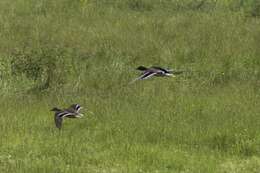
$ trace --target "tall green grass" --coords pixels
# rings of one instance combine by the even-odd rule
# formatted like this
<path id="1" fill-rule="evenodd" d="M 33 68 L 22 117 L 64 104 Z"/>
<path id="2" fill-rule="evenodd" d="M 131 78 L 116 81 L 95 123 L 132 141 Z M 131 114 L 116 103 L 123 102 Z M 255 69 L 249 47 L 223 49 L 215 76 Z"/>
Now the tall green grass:
<path id="1" fill-rule="evenodd" d="M 0 5 L 0 78 L 1 109 L 0 122 L 1 137 L 0 148 L 0 172 L 115 172 L 185 172 L 244 173 L 259 172 L 260 164 L 260 121 L 259 117 L 260 107 L 260 64 L 259 51 L 260 35 L 258 1 L 250 1 L 158 1 L 154 0 L 98 1 L 91 0 L 73 1 L 64 0 L 50 1 L 17 0 L 12 2 L 1 0 Z M 134 69 L 140 65 L 158 65 L 186 71 L 176 78 L 156 78 L 129 84 L 139 73 Z M 54 106 L 65 107 L 73 103 L 80 103 L 85 109 L 85 118 L 65 121 L 60 131 L 54 127 L 53 114 L 49 110 Z M 92 111 L 95 115 L 89 114 L 88 110 Z"/>

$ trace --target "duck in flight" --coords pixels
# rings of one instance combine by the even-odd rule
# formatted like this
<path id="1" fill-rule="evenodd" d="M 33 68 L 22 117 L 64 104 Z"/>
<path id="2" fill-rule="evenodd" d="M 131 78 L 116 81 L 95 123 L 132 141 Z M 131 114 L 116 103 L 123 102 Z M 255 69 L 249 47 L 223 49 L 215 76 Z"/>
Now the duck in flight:
<path id="1" fill-rule="evenodd" d="M 154 76 L 161 77 L 176 77 L 174 76 L 182 73 L 184 72 L 182 71 L 176 71 L 169 69 L 164 68 L 156 66 L 153 66 L 148 68 L 143 66 L 140 66 L 136 69 L 142 71 L 143 71 L 141 75 L 133 81 L 130 83 L 132 83 L 138 80 L 142 80 L 150 78 Z"/>
<path id="2" fill-rule="evenodd" d="M 78 104 L 74 104 L 69 107 L 70 108 L 64 109 L 60 109 L 56 107 L 50 110 L 55 112 L 54 114 L 54 118 L 55 124 L 57 128 L 61 129 L 63 118 L 80 118 L 84 115 L 78 112 L 80 111 L 82 107 Z"/>

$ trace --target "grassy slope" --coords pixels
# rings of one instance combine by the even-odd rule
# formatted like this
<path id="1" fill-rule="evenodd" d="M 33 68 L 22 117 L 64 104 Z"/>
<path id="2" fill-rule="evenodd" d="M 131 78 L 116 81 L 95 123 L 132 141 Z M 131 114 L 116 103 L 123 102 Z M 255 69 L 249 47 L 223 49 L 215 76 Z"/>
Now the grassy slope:
<path id="1" fill-rule="evenodd" d="M 12 3 L 6 0 L 1 2 L 0 18 L 1 52 L 1 104 L 0 127 L 1 133 L 0 172 L 161 172 L 223 172 L 259 172 L 260 162 L 260 123 L 259 114 L 260 110 L 259 93 L 260 68 L 259 49 L 260 35 L 258 19 L 248 17 L 244 10 L 232 11 L 220 5 L 217 10 L 212 10 L 210 4 L 200 11 L 182 8 L 178 10 L 174 3 L 166 5 L 153 1 L 145 1 L 140 5 L 118 1 L 114 3 L 96 3 L 92 1 L 81 1 L 75 4 L 64 0 L 54 1 L 16 1 Z M 10 58 L 16 50 L 31 55 L 40 54 L 42 58 L 48 57 L 57 58 L 61 65 L 55 73 L 60 73 L 65 79 L 63 88 L 56 87 L 40 94 L 25 95 L 25 91 L 35 83 L 23 76 L 11 77 Z M 132 85 L 127 85 L 137 74 L 134 68 L 139 65 L 153 65 L 155 64 L 186 70 L 186 74 L 174 79 L 159 78 L 136 83 Z M 52 106 L 66 106 L 74 102 L 78 102 L 95 113 L 95 115 L 87 115 L 83 119 L 65 121 L 63 130 L 59 131 L 53 126 L 53 117 L 49 110 Z"/>

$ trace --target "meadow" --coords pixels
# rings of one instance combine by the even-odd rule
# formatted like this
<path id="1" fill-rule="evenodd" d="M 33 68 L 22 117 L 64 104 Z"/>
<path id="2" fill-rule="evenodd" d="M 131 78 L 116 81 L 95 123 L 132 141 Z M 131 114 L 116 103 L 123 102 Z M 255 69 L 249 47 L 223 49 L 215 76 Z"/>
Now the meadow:
<path id="1" fill-rule="evenodd" d="M 0 173 L 36 172 L 43 173 L 207 173 L 260 173 L 260 168 L 260 6 L 258 0 L 222 0 L 216 1 L 204 0 L 58 0 L 1 0 L 0 5 L 0 111 Z M 140 65 L 148 66 L 157 65 L 185 71 L 182 75 L 172 78 L 153 78 L 128 85 L 140 73 L 135 69 Z M 84 118 L 64 120 L 62 129 L 58 130 L 54 125 L 53 114 L 50 109 L 54 107 L 66 107 L 73 103 L 78 103 L 83 106 Z"/>

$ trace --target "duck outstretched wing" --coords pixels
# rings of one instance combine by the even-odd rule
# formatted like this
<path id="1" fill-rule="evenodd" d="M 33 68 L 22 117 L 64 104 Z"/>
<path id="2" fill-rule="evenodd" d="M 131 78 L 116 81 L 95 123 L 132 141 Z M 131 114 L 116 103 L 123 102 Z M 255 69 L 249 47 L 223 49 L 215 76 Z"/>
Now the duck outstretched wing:
<path id="1" fill-rule="evenodd" d="M 150 72 L 146 72 L 142 74 L 142 75 L 135 79 L 131 82 L 130 83 L 130 84 L 133 83 L 138 80 L 142 80 L 147 79 L 157 74 L 158 73 L 152 72 L 148 71 Z"/>
<path id="2" fill-rule="evenodd" d="M 55 124 L 57 128 L 61 129 L 63 118 L 58 116 L 59 115 L 55 114 L 54 117 Z"/>

